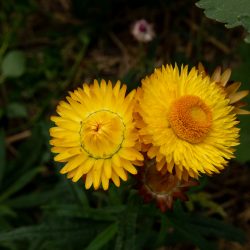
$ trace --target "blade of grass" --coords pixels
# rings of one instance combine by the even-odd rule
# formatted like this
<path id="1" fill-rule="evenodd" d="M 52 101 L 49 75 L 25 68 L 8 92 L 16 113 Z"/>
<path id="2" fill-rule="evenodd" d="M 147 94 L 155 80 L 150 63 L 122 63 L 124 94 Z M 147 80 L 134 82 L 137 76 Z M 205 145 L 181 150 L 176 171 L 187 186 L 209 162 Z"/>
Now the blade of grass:
<path id="1" fill-rule="evenodd" d="M 91 243 L 87 246 L 86 250 L 96 250 L 100 249 L 114 237 L 117 232 L 118 227 L 117 224 L 118 223 L 113 223 L 98 235 L 97 235 Z"/>

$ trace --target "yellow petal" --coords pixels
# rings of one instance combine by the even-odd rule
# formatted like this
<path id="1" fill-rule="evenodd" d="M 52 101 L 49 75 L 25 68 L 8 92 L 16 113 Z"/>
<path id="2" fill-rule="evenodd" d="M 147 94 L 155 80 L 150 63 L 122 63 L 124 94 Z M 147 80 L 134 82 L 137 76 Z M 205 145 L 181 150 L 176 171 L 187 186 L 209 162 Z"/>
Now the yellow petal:
<path id="1" fill-rule="evenodd" d="M 103 175 L 101 177 L 103 189 L 106 190 L 108 190 L 109 184 L 109 179 L 105 177 L 107 176 Z"/>
<path id="2" fill-rule="evenodd" d="M 85 187 L 87 189 L 88 189 L 92 186 L 93 182 L 92 172 L 88 172 L 86 176 Z"/>
<path id="3" fill-rule="evenodd" d="M 114 96 L 117 97 L 118 97 L 121 84 L 121 82 L 119 81 L 117 81 L 113 89 Z"/>
<path id="4" fill-rule="evenodd" d="M 77 169 L 75 169 L 67 173 L 67 178 L 69 179 L 73 178 L 73 177 L 77 171 Z"/>
<path id="5" fill-rule="evenodd" d="M 112 168 L 114 173 L 115 170 L 115 172 L 122 180 L 126 181 L 127 179 L 127 175 L 122 167 L 114 166 Z"/>
<path id="6" fill-rule="evenodd" d="M 119 152 L 119 154 L 122 158 L 133 161 L 136 160 L 141 160 L 142 162 L 143 158 L 144 160 L 143 155 L 133 148 L 122 148 Z"/>
<path id="7" fill-rule="evenodd" d="M 105 159 L 103 169 L 104 167 L 104 172 L 106 177 L 109 179 L 110 179 L 112 174 L 111 161 L 110 159 Z"/>
<path id="8" fill-rule="evenodd" d="M 81 152 L 77 150 L 78 151 L 74 151 L 66 150 L 68 151 L 64 151 L 60 153 L 56 156 L 54 158 L 55 161 L 62 162 L 66 161 L 73 156 L 77 155 Z"/>
<path id="9" fill-rule="evenodd" d="M 99 159 L 97 160 L 96 160 L 94 165 L 93 168 L 92 172 L 93 176 L 93 185 L 95 190 L 99 188 L 101 180 L 102 169 L 104 160 L 103 159 Z"/>
<path id="10" fill-rule="evenodd" d="M 85 155 L 84 153 L 79 155 L 75 157 L 74 157 L 71 159 L 69 161 L 60 171 L 61 174 L 64 174 L 71 171 L 82 164 L 87 159 L 87 155 Z"/>
<path id="11" fill-rule="evenodd" d="M 113 171 L 112 174 L 111 178 L 115 185 L 118 187 L 120 186 L 120 180 L 117 174 Z"/>
<path id="12" fill-rule="evenodd" d="M 159 148 L 157 147 L 152 146 L 147 153 L 148 157 L 151 159 L 155 157 L 159 150 Z"/>
<path id="13" fill-rule="evenodd" d="M 78 167 L 74 177 L 73 177 L 72 181 L 75 182 L 79 180 L 83 175 L 89 173 L 91 170 L 94 164 L 94 161 L 96 161 L 92 158 L 88 158 L 88 160 L 83 163 L 83 164 Z"/>
<path id="14" fill-rule="evenodd" d="M 171 163 L 167 163 L 167 168 L 170 173 L 172 173 L 174 165 L 174 161 L 169 162 Z"/>
<path id="15" fill-rule="evenodd" d="M 112 159 L 112 163 L 116 166 L 120 167 L 121 166 L 121 162 L 120 158 L 118 154 L 114 154 L 116 155 L 113 155 Z"/>
<path id="16" fill-rule="evenodd" d="M 133 166 L 131 162 L 124 159 L 122 159 L 122 164 L 123 168 L 129 172 L 130 173 L 135 175 L 136 173 L 137 175 L 137 169 Z"/>

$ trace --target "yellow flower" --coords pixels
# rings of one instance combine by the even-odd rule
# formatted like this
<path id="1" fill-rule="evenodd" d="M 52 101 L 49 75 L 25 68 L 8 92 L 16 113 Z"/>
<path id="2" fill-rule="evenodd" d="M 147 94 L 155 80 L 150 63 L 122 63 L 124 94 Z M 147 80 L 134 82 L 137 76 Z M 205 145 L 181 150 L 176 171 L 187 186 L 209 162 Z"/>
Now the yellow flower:
<path id="1" fill-rule="evenodd" d="M 143 158 L 137 149 L 138 145 L 138 134 L 135 129 L 132 114 L 134 106 L 134 100 L 135 90 L 125 97 L 126 89 L 125 85 L 121 86 L 119 80 L 113 88 L 112 83 L 102 80 L 100 84 L 95 80 L 93 85 L 89 86 L 85 84 L 73 92 L 70 92 L 67 101 L 61 101 L 56 109 L 59 116 L 52 116 L 51 120 L 55 122 L 56 126 L 50 129 L 52 152 L 59 154 L 55 157 L 55 161 L 67 163 L 61 170 L 61 174 L 65 174 L 75 182 L 84 177 L 86 190 L 93 185 L 94 189 L 98 189 L 101 184 L 104 190 L 108 190 L 110 178 L 116 186 L 120 186 L 120 178 L 125 181 L 127 180 L 127 172 L 136 175 L 137 171 L 134 165 L 139 165 Z"/>
<path id="2" fill-rule="evenodd" d="M 234 146 L 238 145 L 239 130 L 236 126 L 237 122 L 230 101 L 215 82 L 212 82 L 209 77 L 204 77 L 193 67 L 189 73 L 187 67 L 182 67 L 180 73 L 177 66 L 168 65 L 160 69 L 156 69 L 152 75 L 142 80 L 142 92 L 139 99 L 139 107 L 137 110 L 143 120 L 143 124 L 139 119 L 139 127 L 145 125 L 140 130 L 140 135 L 144 143 L 151 145 L 147 153 L 150 159 L 156 157 L 157 169 L 159 171 L 166 168 L 169 173 L 174 173 L 180 179 L 188 180 L 189 176 L 197 179 L 200 173 L 211 174 L 220 172 L 225 166 L 229 159 L 233 158 Z"/>
<path id="3" fill-rule="evenodd" d="M 211 76 L 211 81 L 215 82 L 219 85 L 226 95 L 230 100 L 230 105 L 231 103 L 234 107 L 234 111 L 237 115 L 246 114 L 250 115 L 250 112 L 241 108 L 247 105 L 247 103 L 246 102 L 242 102 L 242 99 L 248 95 L 250 90 L 246 90 L 238 91 L 241 85 L 241 82 L 233 82 L 229 84 L 229 80 L 231 75 L 231 69 L 227 69 L 223 72 L 222 73 L 221 67 L 217 67 Z M 207 76 L 207 74 L 204 67 L 200 62 L 198 65 L 198 70 L 203 76 Z"/>

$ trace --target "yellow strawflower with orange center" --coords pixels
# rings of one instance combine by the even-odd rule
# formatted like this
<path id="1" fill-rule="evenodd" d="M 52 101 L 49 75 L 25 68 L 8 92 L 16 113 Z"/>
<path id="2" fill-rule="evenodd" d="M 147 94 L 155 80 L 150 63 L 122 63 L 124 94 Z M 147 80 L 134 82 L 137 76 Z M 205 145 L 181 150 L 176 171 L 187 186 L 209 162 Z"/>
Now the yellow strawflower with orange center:
<path id="1" fill-rule="evenodd" d="M 234 157 L 235 146 L 238 145 L 239 130 L 237 127 L 236 114 L 231 111 L 235 108 L 230 104 L 230 99 L 222 92 L 220 87 L 208 77 L 199 74 L 197 69 L 193 67 L 189 73 L 187 67 L 181 67 L 180 72 L 177 66 L 168 65 L 160 69 L 156 69 L 154 73 L 142 80 L 142 87 L 138 92 L 136 114 L 137 126 L 140 130 L 140 138 L 144 145 L 143 147 L 148 149 L 147 155 L 151 158 L 156 158 L 156 167 L 158 171 L 165 169 L 170 173 L 174 173 L 180 179 L 188 180 L 189 177 L 197 178 L 202 173 L 208 174 L 219 173 L 227 164 L 229 159 Z"/>

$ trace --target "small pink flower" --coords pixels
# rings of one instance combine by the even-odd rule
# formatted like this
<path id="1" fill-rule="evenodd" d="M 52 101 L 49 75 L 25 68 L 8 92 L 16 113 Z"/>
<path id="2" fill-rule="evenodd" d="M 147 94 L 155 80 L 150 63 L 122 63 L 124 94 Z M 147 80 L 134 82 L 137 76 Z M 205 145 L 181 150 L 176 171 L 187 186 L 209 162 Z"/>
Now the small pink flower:
<path id="1" fill-rule="evenodd" d="M 142 19 L 135 22 L 132 27 L 132 34 L 136 40 L 137 40 L 140 42 L 145 42 L 145 43 L 149 42 L 154 38 L 155 34 L 153 27 L 153 25 L 148 23 L 146 20 Z"/>

